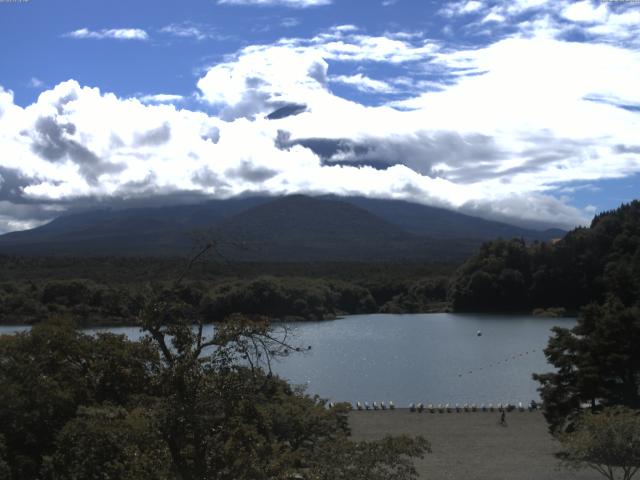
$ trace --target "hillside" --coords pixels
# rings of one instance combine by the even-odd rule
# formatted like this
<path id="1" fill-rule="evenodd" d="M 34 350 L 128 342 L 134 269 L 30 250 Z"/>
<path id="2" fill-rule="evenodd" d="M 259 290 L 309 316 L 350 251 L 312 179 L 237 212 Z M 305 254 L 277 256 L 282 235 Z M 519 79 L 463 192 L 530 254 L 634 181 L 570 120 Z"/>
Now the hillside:
<path id="1" fill-rule="evenodd" d="M 66 215 L 36 229 L 0 235 L 0 254 L 43 255 L 115 256 L 188 255 L 197 239 L 214 238 L 227 241 L 222 248 L 224 255 L 237 260 L 270 261 L 390 261 L 414 259 L 430 259 L 460 261 L 472 253 L 484 240 L 498 238 L 550 239 L 559 236 L 562 232 L 528 230 L 497 222 L 493 222 L 445 210 L 394 200 L 374 200 L 356 197 L 313 197 L 294 195 L 280 198 L 258 197 L 208 201 L 203 204 L 115 210 L 98 210 Z"/>
<path id="2" fill-rule="evenodd" d="M 398 200 L 376 199 L 361 197 L 346 197 L 342 200 L 362 208 L 383 219 L 400 227 L 409 232 L 419 235 L 425 235 L 435 238 L 468 238 L 488 240 L 499 238 L 522 238 L 528 241 L 538 240 L 543 241 L 562 237 L 566 232 L 560 229 L 536 230 L 523 228 L 496 221 L 492 221 L 440 208 Z"/>
<path id="3" fill-rule="evenodd" d="M 454 309 L 461 311 L 529 310 L 533 308 L 562 307 L 573 310 L 593 302 L 601 302 L 612 294 L 628 305 L 638 304 L 640 300 L 640 201 L 636 200 L 615 210 L 600 214 L 594 218 L 589 228 L 578 228 L 570 232 L 561 240 L 553 244 L 526 245 L 518 241 L 495 241 L 487 243 L 460 268 L 452 284 L 450 295 Z"/>
<path id="4" fill-rule="evenodd" d="M 235 254 L 243 259 L 257 260 L 264 257 L 280 261 L 327 260 L 370 260 L 374 258 L 393 259 L 407 259 L 414 255 L 421 258 L 431 255 L 428 249 L 442 249 L 441 255 L 446 253 L 440 243 L 409 233 L 361 208 L 340 200 L 315 198 L 299 195 L 295 195 L 274 200 L 243 212 L 224 221 L 213 230 L 216 238 L 236 239 L 242 242 L 244 248 Z M 447 251 L 451 254 L 458 255 L 464 247 L 455 246 Z M 227 253 L 232 254 L 232 249 L 228 248 Z"/>

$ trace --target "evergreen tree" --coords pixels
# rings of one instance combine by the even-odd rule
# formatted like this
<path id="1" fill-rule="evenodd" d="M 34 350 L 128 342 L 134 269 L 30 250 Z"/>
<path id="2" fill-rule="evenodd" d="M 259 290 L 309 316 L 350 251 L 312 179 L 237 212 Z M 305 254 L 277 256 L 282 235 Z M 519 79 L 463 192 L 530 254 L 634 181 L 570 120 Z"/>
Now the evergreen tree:
<path id="1" fill-rule="evenodd" d="M 640 410 L 640 350 L 638 346 L 640 339 L 640 307 L 625 307 L 618 299 L 612 298 L 602 306 L 594 305 L 585 308 L 575 327 L 570 329 L 556 327 L 545 352 L 550 363 L 557 368 L 556 373 L 534 374 L 534 378 L 541 383 L 540 391 L 544 404 L 544 412 L 552 432 L 558 432 L 574 423 L 585 407 L 595 411 L 605 406 L 621 405 Z"/>
<path id="2" fill-rule="evenodd" d="M 534 243 L 526 246 L 522 240 L 498 240 L 487 243 L 458 270 L 449 290 L 449 297 L 454 311 L 497 311 L 530 310 L 536 308 L 563 307 L 570 310 L 576 310 L 592 302 L 604 302 L 608 295 L 615 296 L 628 306 L 640 303 L 640 201 L 634 201 L 629 204 L 623 204 L 618 209 L 600 214 L 594 218 L 589 228 L 577 228 L 555 243 Z"/>

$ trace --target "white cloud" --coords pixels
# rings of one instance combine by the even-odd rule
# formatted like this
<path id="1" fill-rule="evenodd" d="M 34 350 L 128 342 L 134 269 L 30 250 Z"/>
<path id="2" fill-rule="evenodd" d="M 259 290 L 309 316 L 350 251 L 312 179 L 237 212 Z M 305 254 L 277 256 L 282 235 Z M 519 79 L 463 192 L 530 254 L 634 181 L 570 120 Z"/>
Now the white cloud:
<path id="1" fill-rule="evenodd" d="M 184 38 L 192 38 L 200 41 L 213 37 L 212 33 L 205 27 L 189 22 L 184 22 L 182 23 L 174 23 L 166 26 L 160 29 L 160 32 L 177 37 Z"/>
<path id="2" fill-rule="evenodd" d="M 249 117 L 258 113 L 265 113 L 276 108 L 279 102 L 304 103 L 311 96 L 325 90 L 327 81 L 327 64 L 320 54 L 311 50 L 300 53 L 289 47 L 270 47 L 266 52 L 263 48 L 246 48 L 239 60 L 219 64 L 210 69 L 205 76 L 198 81 L 198 86 L 205 100 L 213 104 L 227 106 L 222 118 L 230 119 L 240 117 Z"/>
<path id="3" fill-rule="evenodd" d="M 359 30 L 360 29 L 356 26 L 352 24 L 344 24 L 333 27 L 333 30 L 337 32 L 354 32 Z"/>
<path id="4" fill-rule="evenodd" d="M 32 77 L 29 81 L 27 85 L 31 88 L 41 88 L 45 85 L 44 82 L 36 77 Z"/>
<path id="5" fill-rule="evenodd" d="M 511 15 L 517 15 L 530 10 L 539 9 L 549 6 L 556 9 L 557 3 L 553 0 L 514 0 L 509 2 L 505 2 L 504 7 L 506 11 Z"/>
<path id="6" fill-rule="evenodd" d="M 484 17 L 481 21 L 481 23 L 495 22 L 500 23 L 504 22 L 506 20 L 505 16 L 497 12 L 492 10 L 484 16 Z"/>
<path id="7" fill-rule="evenodd" d="M 482 9 L 485 5 L 481 1 L 473 0 L 463 0 L 461 1 L 457 1 L 449 2 L 445 5 L 439 10 L 439 14 L 446 17 L 451 17 L 465 15 L 469 14 L 474 13 Z"/>
<path id="8" fill-rule="evenodd" d="M 146 104 L 161 103 L 176 103 L 181 102 L 185 100 L 184 96 L 180 95 L 172 94 L 151 94 L 138 97 L 140 101 Z"/>
<path id="9" fill-rule="evenodd" d="M 357 89 L 363 92 L 376 93 L 393 93 L 397 92 L 397 89 L 387 82 L 370 78 L 360 73 L 353 75 L 339 75 L 330 77 L 330 82 L 339 83 L 355 87 Z"/>
<path id="10" fill-rule="evenodd" d="M 134 28 L 122 29 L 105 29 L 93 31 L 86 28 L 82 28 L 68 33 L 65 36 L 78 39 L 106 39 L 129 40 L 148 40 L 149 38 L 147 32 L 141 29 Z"/>
<path id="11" fill-rule="evenodd" d="M 36 102 L 25 108 L 15 105 L 12 92 L 0 89 L 0 143 L 4 146 L 0 166 L 29 180 L 20 193 L 33 202 L 73 202 L 88 198 L 119 199 L 186 192 L 222 198 L 250 190 L 278 194 L 305 192 L 367 195 L 388 198 L 402 198 L 499 219 L 560 223 L 568 226 L 585 221 L 589 211 L 567 206 L 567 199 L 553 197 L 565 183 L 619 177 L 640 172 L 639 115 L 617 105 L 640 105 L 635 79 L 640 78 L 640 52 L 620 46 L 562 41 L 553 35 L 521 35 L 469 50 L 451 50 L 417 37 L 385 38 L 365 35 L 356 29 L 335 28 L 308 39 L 284 39 L 273 45 L 252 45 L 210 68 L 197 83 L 202 100 L 220 109 L 216 115 L 176 108 L 181 96 L 165 94 L 125 99 L 68 81 L 42 93 Z M 394 94 L 399 88 L 422 89 L 416 96 L 387 106 L 370 107 L 335 95 L 330 88 L 333 81 L 365 90 Z M 435 85 L 416 76 L 372 79 L 356 69 L 363 60 L 447 75 L 450 81 Z M 297 114 L 266 119 L 272 111 L 290 107 Z M 330 75 L 333 63 L 341 63 L 340 75 Z"/>
<path id="12" fill-rule="evenodd" d="M 588 206 L 584 207 L 584 211 L 589 215 L 595 215 L 595 214 L 597 211 L 598 210 L 596 206 L 592 205 L 586 205 Z"/>
<path id="13" fill-rule="evenodd" d="M 469 13 L 474 12 L 479 10 L 483 7 L 483 3 L 479 1 L 475 0 L 469 0 L 462 8 L 462 13 Z"/>
<path id="14" fill-rule="evenodd" d="M 64 211 L 64 207 L 58 206 L 44 206 L 29 204 L 15 204 L 6 200 L 0 200 L 0 232 L 22 230 L 34 228 L 48 221 L 52 215 L 61 215 Z"/>
<path id="15" fill-rule="evenodd" d="M 634 144 L 634 131 L 640 126 L 635 114 L 616 107 L 611 103 L 636 104 L 640 99 L 631 79 L 640 65 L 638 54 L 613 46 L 584 44 L 535 37 L 508 39 L 485 48 L 449 53 L 437 53 L 432 67 L 461 73 L 456 84 L 397 104 L 412 111 L 396 112 L 380 108 L 368 108 L 337 98 L 308 76 L 309 65 L 314 61 L 349 58 L 326 46 L 331 43 L 290 41 L 288 46 L 255 48 L 241 52 L 237 59 L 225 65 L 226 75 L 237 89 L 235 96 L 216 100 L 232 108 L 249 99 L 257 99 L 251 114 L 266 113 L 277 99 L 309 105 L 309 113 L 281 121 L 286 130 L 292 132 L 292 139 L 315 138 L 351 138 L 356 143 L 332 158 L 343 162 L 395 157 L 412 168 L 448 183 L 448 194 L 430 195 L 445 203 L 461 208 L 469 202 L 498 204 L 499 200 L 518 195 L 532 195 L 539 200 L 563 182 L 616 177 L 640 171 L 640 158 L 636 155 L 612 154 L 615 144 Z M 462 156 L 459 150 L 452 150 L 455 155 L 447 156 L 446 146 L 451 150 L 455 136 L 423 134 L 419 132 L 456 132 L 479 139 Z M 289 55 L 298 55 L 299 72 L 285 75 L 278 57 Z M 377 39 L 353 36 L 343 41 L 342 52 L 349 51 L 350 45 L 375 44 Z M 205 97 L 211 92 L 230 91 L 234 88 L 207 87 L 206 80 L 219 66 L 200 81 Z M 366 76 L 356 74 L 330 77 L 333 81 L 366 82 Z M 545 210 L 530 208 L 522 215 L 543 216 L 558 202 L 547 202 Z M 599 95 L 610 104 L 587 100 L 588 95 Z M 252 75 L 255 82 L 251 90 L 246 88 L 246 81 Z M 370 149 L 369 154 L 357 156 L 356 148 Z M 580 217 L 575 209 L 565 208 L 565 213 Z M 452 188 L 452 184 L 466 186 L 464 191 Z M 505 200 L 501 209 L 503 215 L 509 202 Z"/>
<path id="16" fill-rule="evenodd" d="M 332 0 L 218 0 L 218 4 L 239 5 L 275 6 L 283 6 L 297 8 L 305 8 L 319 6 L 323 6 L 332 4 Z"/>
<path id="17" fill-rule="evenodd" d="M 292 17 L 285 17 L 287 18 L 283 18 L 280 22 L 280 25 L 286 28 L 291 28 L 300 25 L 300 20 L 296 18 Z"/>
<path id="18" fill-rule="evenodd" d="M 584 37 L 600 42 L 619 46 L 624 45 L 636 47 L 640 46 L 640 11 L 630 6 L 629 2 L 614 2 L 583 0 L 577 1 L 561 0 L 557 1 L 543 0 L 515 0 L 508 2 L 499 2 L 492 0 L 455 0 L 446 3 L 437 13 L 445 17 L 465 17 L 471 20 L 461 28 L 467 33 L 471 32 L 488 36 L 505 38 L 513 35 L 514 26 L 517 35 L 528 37 L 537 37 L 562 39 L 580 32 Z M 454 34 L 454 25 L 448 24 L 443 29 L 451 35 Z"/>
<path id="19" fill-rule="evenodd" d="M 433 56 L 440 48 L 439 43 L 429 40 L 421 40 L 421 35 L 407 32 L 387 33 L 383 36 L 373 36 L 357 33 L 354 26 L 348 25 L 335 27 L 310 39 L 298 38 L 282 39 L 274 46 L 280 46 L 300 52 L 306 52 L 313 51 L 327 60 L 334 60 L 344 62 L 380 62 L 398 64 L 421 61 L 425 60 Z M 238 54 L 242 55 L 246 52 L 267 51 L 275 45 L 264 45 L 249 47 Z"/>
<path id="20" fill-rule="evenodd" d="M 599 41 L 615 44 L 629 44 L 638 48 L 640 45 L 640 10 L 636 9 L 634 10 L 628 10 L 621 13 L 609 12 L 604 19 L 592 22 L 596 23 L 585 28 L 586 32 L 597 37 Z"/>
<path id="21" fill-rule="evenodd" d="M 562 11 L 562 16 L 567 19 L 576 22 L 601 22 L 606 20 L 608 13 L 606 3 L 602 3 L 596 7 L 590 0 L 584 0 L 579 2 L 568 4 Z"/>
<path id="22" fill-rule="evenodd" d="M 558 2 L 553 2 L 549 0 L 512 0 L 508 2 L 482 0 L 453 0 L 445 3 L 438 12 L 442 16 L 451 18 L 454 17 L 473 15 L 486 15 L 491 12 L 493 18 L 501 18 L 518 16 L 524 13 L 539 10 L 545 11 L 550 8 L 558 9 Z"/>

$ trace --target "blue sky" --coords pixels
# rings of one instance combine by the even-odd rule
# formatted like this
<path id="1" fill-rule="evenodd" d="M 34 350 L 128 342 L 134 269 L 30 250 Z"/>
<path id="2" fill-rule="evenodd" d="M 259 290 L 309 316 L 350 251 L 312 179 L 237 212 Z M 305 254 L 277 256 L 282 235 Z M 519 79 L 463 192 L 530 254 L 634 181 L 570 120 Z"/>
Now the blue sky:
<path id="1" fill-rule="evenodd" d="M 388 30 L 412 30 L 426 32 L 436 37 L 444 36 L 438 23 L 433 18 L 440 2 L 400 2 L 388 7 L 377 1 L 343 1 L 339 4 L 302 8 L 287 7 L 285 1 L 263 6 L 218 4 L 214 1 L 153 2 L 148 0 L 103 2 L 57 0 L 53 2 L 31 0 L 25 3 L 3 4 L 0 13 L 2 43 L 0 50 L 3 59 L 2 84 L 14 91 L 16 103 L 24 106 L 36 100 L 42 88 L 28 88 L 32 77 L 42 81 L 46 87 L 70 79 L 124 96 L 131 96 L 143 92 L 174 92 L 189 96 L 203 69 L 244 47 L 255 44 L 268 44 L 287 37 L 309 37 L 324 32 L 337 25 L 353 24 L 379 35 Z M 141 29 L 149 36 L 145 41 L 107 40 L 80 41 L 65 35 L 83 28 L 95 32 L 112 29 Z"/>
<path id="2" fill-rule="evenodd" d="M 188 202 L 246 194 L 331 193 L 405 199 L 519 224 L 569 227 L 587 222 L 596 211 L 611 209 L 638 196 L 640 166 L 640 2 L 516 0 L 509 2 L 478 0 L 435 2 L 411 0 L 331 0 L 121 1 L 31 0 L 0 3 L 0 232 L 32 227 L 68 210 L 91 207 Z"/>

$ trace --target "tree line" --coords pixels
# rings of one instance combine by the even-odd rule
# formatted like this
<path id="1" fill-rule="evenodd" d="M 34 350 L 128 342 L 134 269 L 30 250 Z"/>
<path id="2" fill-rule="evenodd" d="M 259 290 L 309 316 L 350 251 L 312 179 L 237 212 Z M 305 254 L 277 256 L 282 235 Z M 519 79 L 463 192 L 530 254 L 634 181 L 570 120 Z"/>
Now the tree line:
<path id="1" fill-rule="evenodd" d="M 536 308 L 562 307 L 573 312 L 593 302 L 602 303 L 611 295 L 628 305 L 636 304 L 640 299 L 640 201 L 634 201 L 615 210 L 602 213 L 596 216 L 589 227 L 577 228 L 554 243 L 534 243 L 529 245 L 518 239 L 488 242 L 460 268 L 452 280 L 449 292 L 449 297 L 453 311 L 530 311 Z"/>
<path id="2" fill-rule="evenodd" d="M 390 313 L 411 313 L 442 308 L 446 301 L 448 277 L 440 276 L 411 279 L 399 277 L 375 277 L 359 280 L 346 280 L 334 278 L 324 278 L 260 275 L 253 278 L 228 277 L 212 280 L 192 280 L 182 283 L 178 292 L 182 300 L 191 306 L 194 317 L 208 322 L 219 321 L 234 313 L 259 314 L 282 320 L 320 320 L 333 319 L 340 315 L 383 312 Z M 110 325 L 130 325 L 134 316 L 141 308 L 148 288 L 160 291 L 173 289 L 170 280 L 103 283 L 92 279 L 72 278 L 68 279 L 37 279 L 6 281 L 0 283 L 0 324 L 36 323 L 50 315 L 65 315 L 83 326 Z"/>

